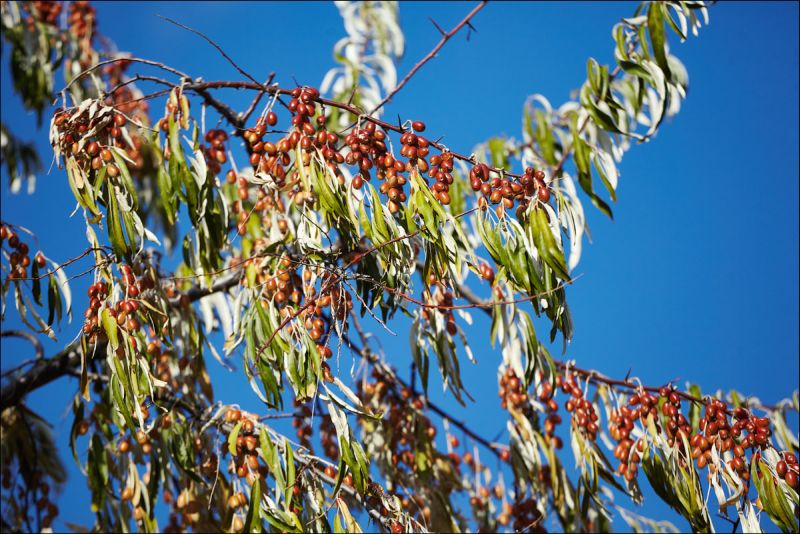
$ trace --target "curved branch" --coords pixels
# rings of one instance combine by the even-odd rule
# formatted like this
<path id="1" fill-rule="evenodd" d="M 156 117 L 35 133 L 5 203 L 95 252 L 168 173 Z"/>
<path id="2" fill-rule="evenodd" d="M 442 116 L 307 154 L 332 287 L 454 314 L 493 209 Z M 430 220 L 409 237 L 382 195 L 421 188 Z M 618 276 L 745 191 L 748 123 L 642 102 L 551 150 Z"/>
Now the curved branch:
<path id="1" fill-rule="evenodd" d="M 375 113 L 393 98 L 406 84 L 414 75 L 423 66 L 436 55 L 436 54 L 444 45 L 452 37 L 462 28 L 466 25 L 471 27 L 470 20 L 489 2 L 485 0 L 481 2 L 466 15 L 453 29 L 446 33 L 434 22 L 434 24 L 442 35 L 442 38 L 436 46 L 412 68 L 400 82 L 370 113 L 370 115 Z"/>
<path id="2" fill-rule="evenodd" d="M 73 369 L 80 366 L 81 361 L 80 348 L 80 343 L 76 341 L 51 358 L 39 360 L 34 366 L 19 377 L 1 388 L 0 393 L 0 411 L 19 403 L 26 394 L 68 374 Z"/>
<path id="3" fill-rule="evenodd" d="M 229 57 L 223 49 L 217 43 L 201 32 L 195 29 L 178 22 L 168 17 L 160 15 L 155 15 L 179 27 L 196 34 L 205 40 L 215 48 L 238 72 L 253 82 L 258 83 L 258 81 L 237 64 L 233 59 Z"/>
<path id="4" fill-rule="evenodd" d="M 17 404 L 29 393 L 69 374 L 81 365 L 81 354 L 80 341 L 76 340 L 55 355 L 46 359 L 40 358 L 34 366 L 14 380 L 3 386 L 0 392 L 0 411 Z M 236 285 L 239 280 L 239 271 L 230 273 L 214 282 L 209 288 L 195 287 L 184 293 L 191 303 L 216 292 L 224 291 Z M 169 301 L 174 308 L 180 305 L 180 298 Z M 104 350 L 106 344 L 102 342 L 95 346 L 95 350 Z"/>
<path id="5" fill-rule="evenodd" d="M 44 357 L 44 351 L 41 342 L 32 334 L 26 331 L 18 330 L 5 330 L 0 333 L 0 337 L 17 337 L 25 339 L 34 346 L 35 354 L 35 358 L 38 360 Z"/>
<path id="6" fill-rule="evenodd" d="M 659 393 L 662 387 L 650 386 L 644 386 L 627 378 L 623 380 L 609 378 L 594 370 L 583 369 L 559 360 L 554 360 L 555 365 L 560 369 L 569 371 L 588 379 L 592 383 L 596 385 L 600 383 L 614 387 L 622 387 L 637 391 L 643 390 L 653 393 Z M 461 296 L 473 304 L 475 308 L 479 309 L 491 317 L 492 313 L 491 308 L 493 307 L 491 301 L 481 299 L 465 286 L 456 282 L 455 285 Z M 708 405 L 714 397 L 700 398 L 679 390 L 675 390 L 676 394 L 688 401 L 703 405 Z M 780 406 L 761 404 L 756 406 L 745 400 L 745 406 L 751 406 L 769 411 L 773 411 L 784 408 Z"/>

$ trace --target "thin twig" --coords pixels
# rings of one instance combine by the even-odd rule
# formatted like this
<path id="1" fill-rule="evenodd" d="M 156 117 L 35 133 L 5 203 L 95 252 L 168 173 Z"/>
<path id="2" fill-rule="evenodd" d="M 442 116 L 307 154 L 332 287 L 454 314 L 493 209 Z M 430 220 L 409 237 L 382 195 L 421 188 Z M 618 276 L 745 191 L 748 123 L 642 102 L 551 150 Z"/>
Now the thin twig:
<path id="1" fill-rule="evenodd" d="M 264 91 L 260 91 L 253 100 L 245 112 L 239 115 L 242 125 L 246 124 L 246 123 L 250 116 L 253 112 L 258 104 L 265 93 Z M 270 74 L 266 80 L 263 85 L 265 86 L 269 86 L 274 78 L 276 74 L 273 70 Z"/>
<path id="2" fill-rule="evenodd" d="M 43 358 L 44 352 L 41 342 L 31 333 L 21 330 L 5 330 L 0 333 L 0 337 L 18 337 L 24 339 L 29 342 L 34 346 L 35 354 L 35 359 L 23 362 L 18 366 L 8 371 L 4 371 L 2 375 L 5 375 L 24 366 L 34 362 Z"/>
<path id="3" fill-rule="evenodd" d="M 255 78 L 248 73 L 242 68 L 229 56 L 225 52 L 217 43 L 201 32 L 195 29 L 178 22 L 168 17 L 156 14 L 156 16 L 176 25 L 201 37 L 218 50 L 223 57 L 241 74 L 250 80 L 255 83 L 259 83 Z"/>
<path id="4" fill-rule="evenodd" d="M 16 278 L 16 280 L 25 281 L 34 281 L 46 278 L 52 275 L 69 265 L 83 258 L 92 252 L 99 251 L 105 253 L 105 249 L 102 247 L 90 247 L 80 254 L 80 255 L 65 261 L 64 263 L 59 264 L 59 266 L 50 271 L 35 277 L 26 277 Z"/>
<path id="5" fill-rule="evenodd" d="M 431 20 L 442 35 L 442 38 L 436 46 L 412 68 L 394 89 L 387 94 L 385 98 L 369 113 L 372 115 L 392 99 L 406 84 L 416 73 L 420 69 L 429 61 L 430 61 L 449 39 L 453 37 L 460 29 L 469 23 L 470 19 L 474 17 L 482 8 L 486 6 L 487 1 L 482 1 L 466 15 L 466 17 L 448 32 L 445 34 L 435 21 Z"/>
<path id="6" fill-rule="evenodd" d="M 180 71 L 161 62 L 134 57 L 119 57 L 99 62 L 89 67 L 70 80 L 60 93 L 68 90 L 73 84 L 84 76 L 102 66 L 109 64 L 126 61 L 139 63 L 156 67 L 176 75 L 184 79 L 191 79 L 187 74 Z"/>

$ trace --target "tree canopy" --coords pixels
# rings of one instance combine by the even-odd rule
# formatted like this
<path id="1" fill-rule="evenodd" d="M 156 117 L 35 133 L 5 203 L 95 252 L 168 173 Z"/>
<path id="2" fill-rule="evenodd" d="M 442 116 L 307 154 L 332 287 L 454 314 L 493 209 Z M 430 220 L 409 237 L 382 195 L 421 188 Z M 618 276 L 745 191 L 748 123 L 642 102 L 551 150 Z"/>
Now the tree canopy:
<path id="1" fill-rule="evenodd" d="M 316 86 L 253 77 L 210 37 L 177 21 L 168 20 L 211 47 L 240 74 L 234 80 L 208 80 L 158 61 L 118 52 L 88 2 L 3 2 L 2 31 L 15 91 L 47 131 L 59 178 L 69 182 L 88 240 L 67 260 L 52 260 L 20 222 L 2 220 L 2 319 L 13 312 L 28 329 L 2 331 L 30 342 L 37 356 L 2 372 L 2 523 L 5 531 L 49 529 L 59 511 L 51 492 L 65 483 L 65 469 L 46 420 L 26 406 L 26 396 L 64 376 L 76 376 L 70 443 L 91 492 L 95 531 L 414 531 L 610 531 L 615 517 L 635 531 L 677 531 L 671 523 L 640 516 L 625 505 L 642 502 L 644 484 L 699 532 L 723 527 L 760 532 L 762 519 L 785 532 L 798 530 L 798 434 L 786 413 L 798 411 L 798 392 L 772 406 L 738 393 L 703 394 L 699 386 L 645 385 L 634 377 L 612 378 L 569 359 L 568 344 L 576 329 L 567 300 L 588 231 L 583 202 L 611 218 L 625 152 L 653 139 L 686 98 L 689 75 L 668 44 L 696 38 L 708 21 L 710 8 L 703 2 L 643 2 L 611 29 L 614 64 L 587 59 L 585 80 L 572 99 L 558 106 L 536 93 L 523 104 L 521 139 L 493 136 L 475 147 L 449 147 L 410 108 L 395 119 L 384 111 L 395 95 L 459 33 L 474 31 L 473 20 L 488 4 L 480 1 L 450 30 L 436 26 L 442 39 L 401 78 L 395 65 L 406 47 L 396 2 L 337 2 L 346 34 L 333 49 L 335 64 Z M 474 314 L 486 314 L 499 360 L 495 380 L 508 434 L 488 436 L 428 397 L 433 384 L 464 406 L 473 400 L 460 366 L 473 360 Z M 35 177 L 49 158 L 2 123 L 2 157 L 12 190 L 35 192 Z M 210 364 L 242 373 L 250 388 L 229 392 L 215 387 Z M 82 325 L 76 337 L 55 354 L 46 354 L 41 341 L 71 321 Z M 408 343 L 385 348 L 378 337 L 402 322 L 408 323 Z M 233 88 L 253 95 L 248 107 L 234 110 L 223 98 Z M 69 283 L 77 276 L 92 277 L 86 295 L 72 295 Z M 241 409 L 245 395 L 259 399 L 259 411 Z M 350 372 L 338 363 L 344 354 L 360 361 Z M 547 348 L 561 340 L 561 355 Z"/>

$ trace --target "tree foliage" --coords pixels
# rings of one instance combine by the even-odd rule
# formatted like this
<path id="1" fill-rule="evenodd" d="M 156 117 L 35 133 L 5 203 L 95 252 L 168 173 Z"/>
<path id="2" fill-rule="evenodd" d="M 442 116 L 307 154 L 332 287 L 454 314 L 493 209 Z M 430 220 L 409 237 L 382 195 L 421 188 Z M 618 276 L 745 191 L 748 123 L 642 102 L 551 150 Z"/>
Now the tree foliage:
<path id="1" fill-rule="evenodd" d="M 622 158 L 631 145 L 651 140 L 687 95 L 688 73 L 667 42 L 696 36 L 709 17 L 705 3 L 644 2 L 612 29 L 615 64 L 588 59 L 586 80 L 572 99 L 556 108 L 542 95 L 531 95 L 523 105 L 521 140 L 492 136 L 466 156 L 440 144 L 417 116 L 393 123 L 381 117 L 382 108 L 401 87 L 394 64 L 405 48 L 396 4 L 389 2 L 337 2 L 347 35 L 334 46 L 335 65 L 317 88 L 256 80 L 221 52 L 242 75 L 239 80 L 208 82 L 156 61 L 118 53 L 99 33 L 94 8 L 86 2 L 59 3 L 3 2 L 1 24 L 15 86 L 25 107 L 49 118 L 49 142 L 86 222 L 87 248 L 60 265 L 30 248 L 32 237 L 21 227 L 3 220 L 3 316 L 9 299 L 31 332 L 55 338 L 54 325 L 74 316 L 67 272 L 78 259 L 91 258 L 93 284 L 77 301 L 84 320 L 80 335 L 60 352 L 5 371 L 2 392 L 3 526 L 11 530 L 48 529 L 58 512 L 48 493 L 66 478 L 46 423 L 25 405 L 25 395 L 68 373 L 80 379 L 72 404 L 71 450 L 91 489 L 95 530 L 302 531 L 437 531 L 610 530 L 615 515 L 635 531 L 678 531 L 671 523 L 643 518 L 620 503 L 641 503 L 643 481 L 697 531 L 712 531 L 721 513 L 748 531 L 760 531 L 761 510 L 782 531 L 797 531 L 797 434 L 786 424 L 785 411 L 798 409 L 798 396 L 771 407 L 733 392 L 702 395 L 699 387 L 647 387 L 632 379 L 616 380 L 553 357 L 533 325 L 537 316 L 549 325 L 549 341 L 574 335 L 567 297 L 587 229 L 583 199 L 611 218 Z M 499 400 L 507 415 L 508 442 L 494 443 L 428 399 L 430 383 L 440 383 L 463 405 L 472 401 L 459 367 L 471 356 L 469 328 L 474 312 L 491 317 L 491 340 L 502 356 L 497 373 Z M 208 371 L 209 357 L 228 367 L 236 356 L 262 412 L 241 411 L 231 392 L 215 390 Z M 410 322 L 408 349 L 416 374 L 409 383 L 398 375 L 371 331 L 391 328 L 404 317 Z M 14 191 L 40 169 L 39 155 L 3 124 L 2 153 Z M 251 91 L 252 104 L 239 112 L 218 97 L 225 87 Z M 352 374 L 337 372 L 341 353 L 355 354 L 365 365 Z M 271 423 L 291 417 L 298 437 L 291 440 Z M 484 7 L 483 2 L 441 40 L 440 47 Z M 473 441 L 464 453 L 452 425 Z M 567 423 L 570 458 L 557 426 Z M 34 334 L 10 331 L 42 347 Z M 225 126 L 207 128 L 214 113 Z"/>

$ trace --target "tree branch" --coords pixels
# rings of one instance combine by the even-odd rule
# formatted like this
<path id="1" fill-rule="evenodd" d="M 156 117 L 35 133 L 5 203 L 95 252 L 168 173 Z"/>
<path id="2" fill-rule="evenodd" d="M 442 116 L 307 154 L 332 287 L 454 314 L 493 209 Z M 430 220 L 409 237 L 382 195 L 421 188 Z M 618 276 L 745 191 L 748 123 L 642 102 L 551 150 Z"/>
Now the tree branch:
<path id="1" fill-rule="evenodd" d="M 394 89 L 390 92 L 384 98 L 369 114 L 372 115 L 388 103 L 425 64 L 433 58 L 449 39 L 453 37 L 460 29 L 469 24 L 469 22 L 488 2 L 482 1 L 466 15 L 464 19 L 460 22 L 448 32 L 444 33 L 442 29 L 431 19 L 434 25 L 442 35 L 442 37 L 438 44 L 411 69 Z"/>
<path id="2" fill-rule="evenodd" d="M 258 81 L 237 64 L 233 59 L 229 57 L 219 45 L 203 33 L 195 29 L 178 22 L 168 17 L 157 15 L 156 16 L 197 35 L 204 39 L 216 49 L 238 72 L 253 82 L 258 84 Z"/>
<path id="3" fill-rule="evenodd" d="M 17 378 L 4 385 L 0 391 L 0 411 L 19 403 L 25 395 L 66 375 L 81 365 L 80 341 L 76 340 L 52 357 L 45 359 L 39 359 L 35 365 Z M 218 291 L 223 291 L 235 286 L 238 282 L 240 274 L 238 270 L 218 279 L 209 288 L 195 287 L 184 293 L 191 303 Z M 180 297 L 170 300 L 171 306 L 176 307 L 180 305 Z M 97 351 L 105 350 L 105 342 L 100 342 L 95 347 Z"/>
<path id="4" fill-rule="evenodd" d="M 29 332 L 21 330 L 5 330 L 0 333 L 0 337 L 17 337 L 25 339 L 33 345 L 35 352 L 35 356 L 36 360 L 43 358 L 44 352 L 41 342 L 34 335 Z"/>

